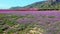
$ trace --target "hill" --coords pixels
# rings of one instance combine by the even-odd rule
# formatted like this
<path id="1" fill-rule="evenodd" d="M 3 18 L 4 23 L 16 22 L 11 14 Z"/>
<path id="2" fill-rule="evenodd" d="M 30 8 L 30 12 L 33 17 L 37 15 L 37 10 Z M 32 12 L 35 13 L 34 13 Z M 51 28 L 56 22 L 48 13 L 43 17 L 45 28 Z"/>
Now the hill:
<path id="1" fill-rule="evenodd" d="M 27 6 L 24 7 L 27 8 L 34 8 L 45 9 L 60 9 L 60 2 L 59 1 L 51 2 L 43 1 L 41 2 L 37 2 Z"/>
<path id="2" fill-rule="evenodd" d="M 41 1 L 33 3 L 29 5 L 22 7 L 12 7 L 9 9 L 16 9 L 27 8 L 33 8 L 44 9 L 55 9 L 53 10 L 57 9 L 60 10 L 60 0 L 55 0 L 57 1 L 45 1 L 39 2 Z"/>

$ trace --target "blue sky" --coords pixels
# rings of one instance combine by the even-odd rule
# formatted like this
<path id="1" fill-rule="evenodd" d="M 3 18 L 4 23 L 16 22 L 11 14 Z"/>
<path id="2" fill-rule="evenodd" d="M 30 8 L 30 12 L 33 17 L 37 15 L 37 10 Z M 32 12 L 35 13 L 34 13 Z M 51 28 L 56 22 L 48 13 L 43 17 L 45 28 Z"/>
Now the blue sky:
<path id="1" fill-rule="evenodd" d="M 6 9 L 11 7 L 20 6 L 22 7 L 33 3 L 35 2 L 42 1 L 44 0 L 0 0 L 0 9 Z"/>

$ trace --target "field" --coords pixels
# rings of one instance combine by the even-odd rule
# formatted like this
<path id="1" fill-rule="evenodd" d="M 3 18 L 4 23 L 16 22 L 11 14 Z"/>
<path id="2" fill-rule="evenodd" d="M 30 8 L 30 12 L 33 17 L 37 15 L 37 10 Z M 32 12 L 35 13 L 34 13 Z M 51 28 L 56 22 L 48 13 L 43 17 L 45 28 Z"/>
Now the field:
<path id="1" fill-rule="evenodd" d="M 60 12 L 58 11 L 0 11 L 0 34 L 60 34 Z"/>

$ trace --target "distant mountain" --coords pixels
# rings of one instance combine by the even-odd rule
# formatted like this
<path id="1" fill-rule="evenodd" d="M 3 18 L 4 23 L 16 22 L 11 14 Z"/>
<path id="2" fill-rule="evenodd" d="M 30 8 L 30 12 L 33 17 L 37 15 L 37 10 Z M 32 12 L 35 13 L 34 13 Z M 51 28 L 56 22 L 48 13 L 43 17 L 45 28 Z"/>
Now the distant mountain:
<path id="1" fill-rule="evenodd" d="M 45 1 L 37 2 L 31 4 L 23 7 L 12 7 L 9 9 L 16 9 L 27 8 L 34 8 L 45 9 L 60 9 L 60 0 L 52 0 L 54 1 L 50 0 L 49 1 Z"/>
<path id="2" fill-rule="evenodd" d="M 24 7 L 15 6 L 17 7 L 12 7 L 8 9 L 19 9 Z"/>

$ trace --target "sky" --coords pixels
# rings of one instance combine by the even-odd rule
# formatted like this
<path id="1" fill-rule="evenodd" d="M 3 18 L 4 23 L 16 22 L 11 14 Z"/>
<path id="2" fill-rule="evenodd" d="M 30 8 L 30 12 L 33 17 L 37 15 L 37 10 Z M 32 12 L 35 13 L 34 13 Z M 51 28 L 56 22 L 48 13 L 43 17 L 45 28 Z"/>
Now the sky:
<path id="1" fill-rule="evenodd" d="M 31 4 L 35 2 L 43 1 L 45 0 L 0 0 L 0 9 L 7 9 L 11 7 L 21 6 L 21 7 Z"/>

